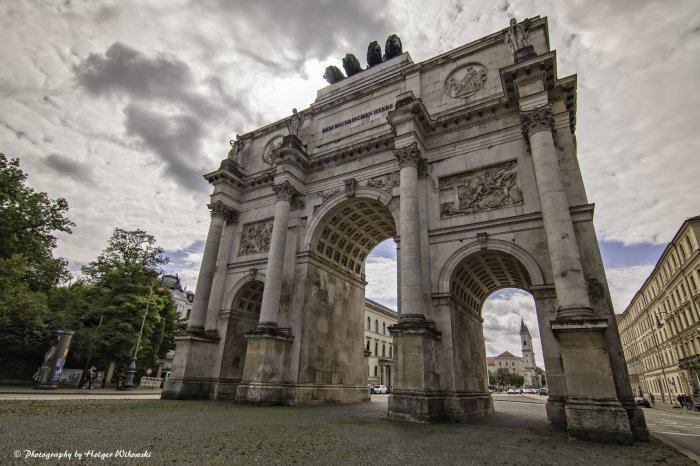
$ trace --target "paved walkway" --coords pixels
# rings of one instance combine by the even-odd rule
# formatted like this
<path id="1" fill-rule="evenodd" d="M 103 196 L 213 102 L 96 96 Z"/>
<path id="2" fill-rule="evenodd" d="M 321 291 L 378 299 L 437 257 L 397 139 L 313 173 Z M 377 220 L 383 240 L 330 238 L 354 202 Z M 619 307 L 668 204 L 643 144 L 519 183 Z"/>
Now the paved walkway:
<path id="1" fill-rule="evenodd" d="M 406 466 L 416 464 L 591 465 L 633 465 L 648 464 L 689 465 L 696 464 L 672 448 L 656 439 L 627 446 L 596 444 L 568 440 L 565 433 L 552 430 L 546 420 L 543 403 L 537 398 L 518 397 L 519 403 L 496 401 L 496 414 L 457 424 L 421 425 L 387 421 L 387 395 L 374 396 L 371 403 L 315 407 L 280 407 L 258 408 L 240 406 L 230 402 L 155 400 L 136 394 L 130 399 L 83 399 L 90 391 L 69 389 L 62 400 L 0 401 L 0 464 L 62 464 L 65 459 L 47 461 L 47 455 L 72 454 L 71 462 L 79 464 L 306 464 L 373 464 Z M 0 389 L 0 394 L 11 396 L 16 389 Z"/>

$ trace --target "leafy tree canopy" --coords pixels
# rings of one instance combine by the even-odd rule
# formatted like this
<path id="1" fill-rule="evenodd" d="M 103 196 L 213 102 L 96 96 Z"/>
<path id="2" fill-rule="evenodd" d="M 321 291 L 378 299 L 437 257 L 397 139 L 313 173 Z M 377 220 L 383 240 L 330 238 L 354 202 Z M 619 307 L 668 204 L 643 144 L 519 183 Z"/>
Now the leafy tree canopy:
<path id="1" fill-rule="evenodd" d="M 130 231 L 116 228 L 108 243 L 107 248 L 98 256 L 97 260 L 82 268 L 82 271 L 90 283 L 110 289 L 114 280 L 125 278 L 132 283 L 143 283 L 154 278 L 162 273 L 161 266 L 166 264 L 170 261 L 164 254 L 163 249 L 156 245 L 155 237 L 140 229 Z"/>
<path id="2" fill-rule="evenodd" d="M 24 278 L 32 290 L 47 290 L 52 286 L 68 277 L 65 260 L 52 257 L 52 252 L 56 245 L 55 232 L 71 233 L 71 229 L 74 225 L 65 215 L 68 210 L 68 204 L 62 197 L 52 201 L 45 192 L 36 192 L 26 185 L 27 176 L 20 168 L 18 159 L 7 159 L 5 155 L 0 153 L 0 259 L 8 260 L 14 256 L 26 257 L 26 265 Z"/>

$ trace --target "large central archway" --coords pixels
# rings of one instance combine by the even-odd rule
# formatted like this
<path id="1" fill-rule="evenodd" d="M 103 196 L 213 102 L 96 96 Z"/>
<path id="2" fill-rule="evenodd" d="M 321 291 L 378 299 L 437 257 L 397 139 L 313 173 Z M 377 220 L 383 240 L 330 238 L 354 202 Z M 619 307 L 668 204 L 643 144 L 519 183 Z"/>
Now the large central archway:
<path id="1" fill-rule="evenodd" d="M 367 399 L 367 363 L 364 356 L 363 339 L 365 296 L 365 262 L 370 251 L 383 240 L 396 236 L 396 223 L 392 210 L 376 197 L 363 197 L 360 192 L 357 197 L 334 199 L 319 217 L 319 221 L 310 226 L 308 234 L 308 255 L 297 263 L 297 275 L 304 278 L 304 282 L 312 285 L 298 291 L 303 292 L 303 305 L 296 309 L 295 321 L 299 324 L 300 339 L 294 343 L 293 354 L 299 354 L 298 383 L 298 398 L 306 403 L 330 401 L 345 402 Z"/>

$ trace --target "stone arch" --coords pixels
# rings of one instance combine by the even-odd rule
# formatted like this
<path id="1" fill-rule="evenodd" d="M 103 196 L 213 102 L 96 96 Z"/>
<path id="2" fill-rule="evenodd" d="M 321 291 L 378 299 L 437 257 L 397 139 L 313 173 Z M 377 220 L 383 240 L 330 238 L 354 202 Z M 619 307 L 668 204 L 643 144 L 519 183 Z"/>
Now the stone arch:
<path id="1" fill-rule="evenodd" d="M 253 281 L 258 281 L 264 283 L 266 278 L 264 273 L 256 272 L 255 274 L 249 273 L 242 277 L 237 281 L 236 281 L 227 294 L 223 304 L 223 309 L 231 310 L 235 299 L 240 291 L 248 284 Z"/>
<path id="2" fill-rule="evenodd" d="M 385 206 L 391 214 L 395 225 L 399 225 L 399 218 L 398 205 L 394 206 L 390 206 L 393 196 L 385 191 L 380 189 L 369 187 L 357 187 L 353 197 L 349 197 L 346 192 L 340 192 L 330 198 L 320 206 L 319 210 L 315 213 L 312 221 L 308 225 L 302 243 L 300 251 L 305 252 L 310 250 L 312 240 L 318 229 L 318 226 L 326 220 L 328 213 L 332 211 L 349 199 L 364 199 L 377 201 Z"/>
<path id="3" fill-rule="evenodd" d="M 339 269 L 359 277 L 364 271 L 365 259 L 372 249 L 383 240 L 397 235 L 397 225 L 396 212 L 389 207 L 391 196 L 386 192 L 372 188 L 357 188 L 356 196 L 348 197 L 343 193 L 331 198 L 311 223 L 306 233 L 304 242 L 308 251 L 314 253 Z"/>
<path id="4" fill-rule="evenodd" d="M 451 289 L 451 283 L 454 272 L 464 259 L 473 254 L 483 251 L 498 251 L 509 255 L 513 257 L 522 265 L 529 276 L 529 285 L 534 286 L 545 285 L 544 278 L 540 267 L 536 260 L 525 250 L 516 244 L 501 240 L 491 239 L 484 245 L 477 240 L 464 246 L 455 251 L 445 263 L 442 269 L 438 283 L 438 293 L 450 293 Z"/>

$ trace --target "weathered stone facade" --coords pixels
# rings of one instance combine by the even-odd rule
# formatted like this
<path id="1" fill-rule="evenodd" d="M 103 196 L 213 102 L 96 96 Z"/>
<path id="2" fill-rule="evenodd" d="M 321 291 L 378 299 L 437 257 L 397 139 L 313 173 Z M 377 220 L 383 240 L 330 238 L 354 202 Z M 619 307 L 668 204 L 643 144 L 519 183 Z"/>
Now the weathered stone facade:
<path id="1" fill-rule="evenodd" d="M 241 150 L 205 178 L 213 185 L 212 206 L 212 222 L 205 248 L 188 335 L 179 337 L 174 371 L 162 395 L 167 398 L 231 398 L 251 404 L 311 404 L 367 400 L 366 363 L 362 352 L 365 257 L 378 242 L 394 236 L 399 246 L 399 322 L 389 329 L 394 339 L 394 389 L 389 399 L 388 418 L 418 422 L 453 420 L 492 413 L 493 407 L 487 388 L 481 307 L 488 294 L 502 287 L 518 287 L 531 292 L 535 300 L 550 391 L 546 413 L 552 423 L 566 428 L 572 437 L 624 442 L 647 435 L 643 415 L 634 404 L 593 224 L 593 207 L 587 200 L 575 153 L 576 76 L 556 77 L 555 53 L 549 47 L 546 19 L 535 17 L 419 64 L 405 52 L 321 89 L 311 107 L 294 114 L 296 128 L 290 133 L 291 117 L 242 136 Z M 272 221 L 268 250 L 241 248 L 244 226 Z M 234 308 L 241 293 L 263 284 L 258 315 Z"/>

